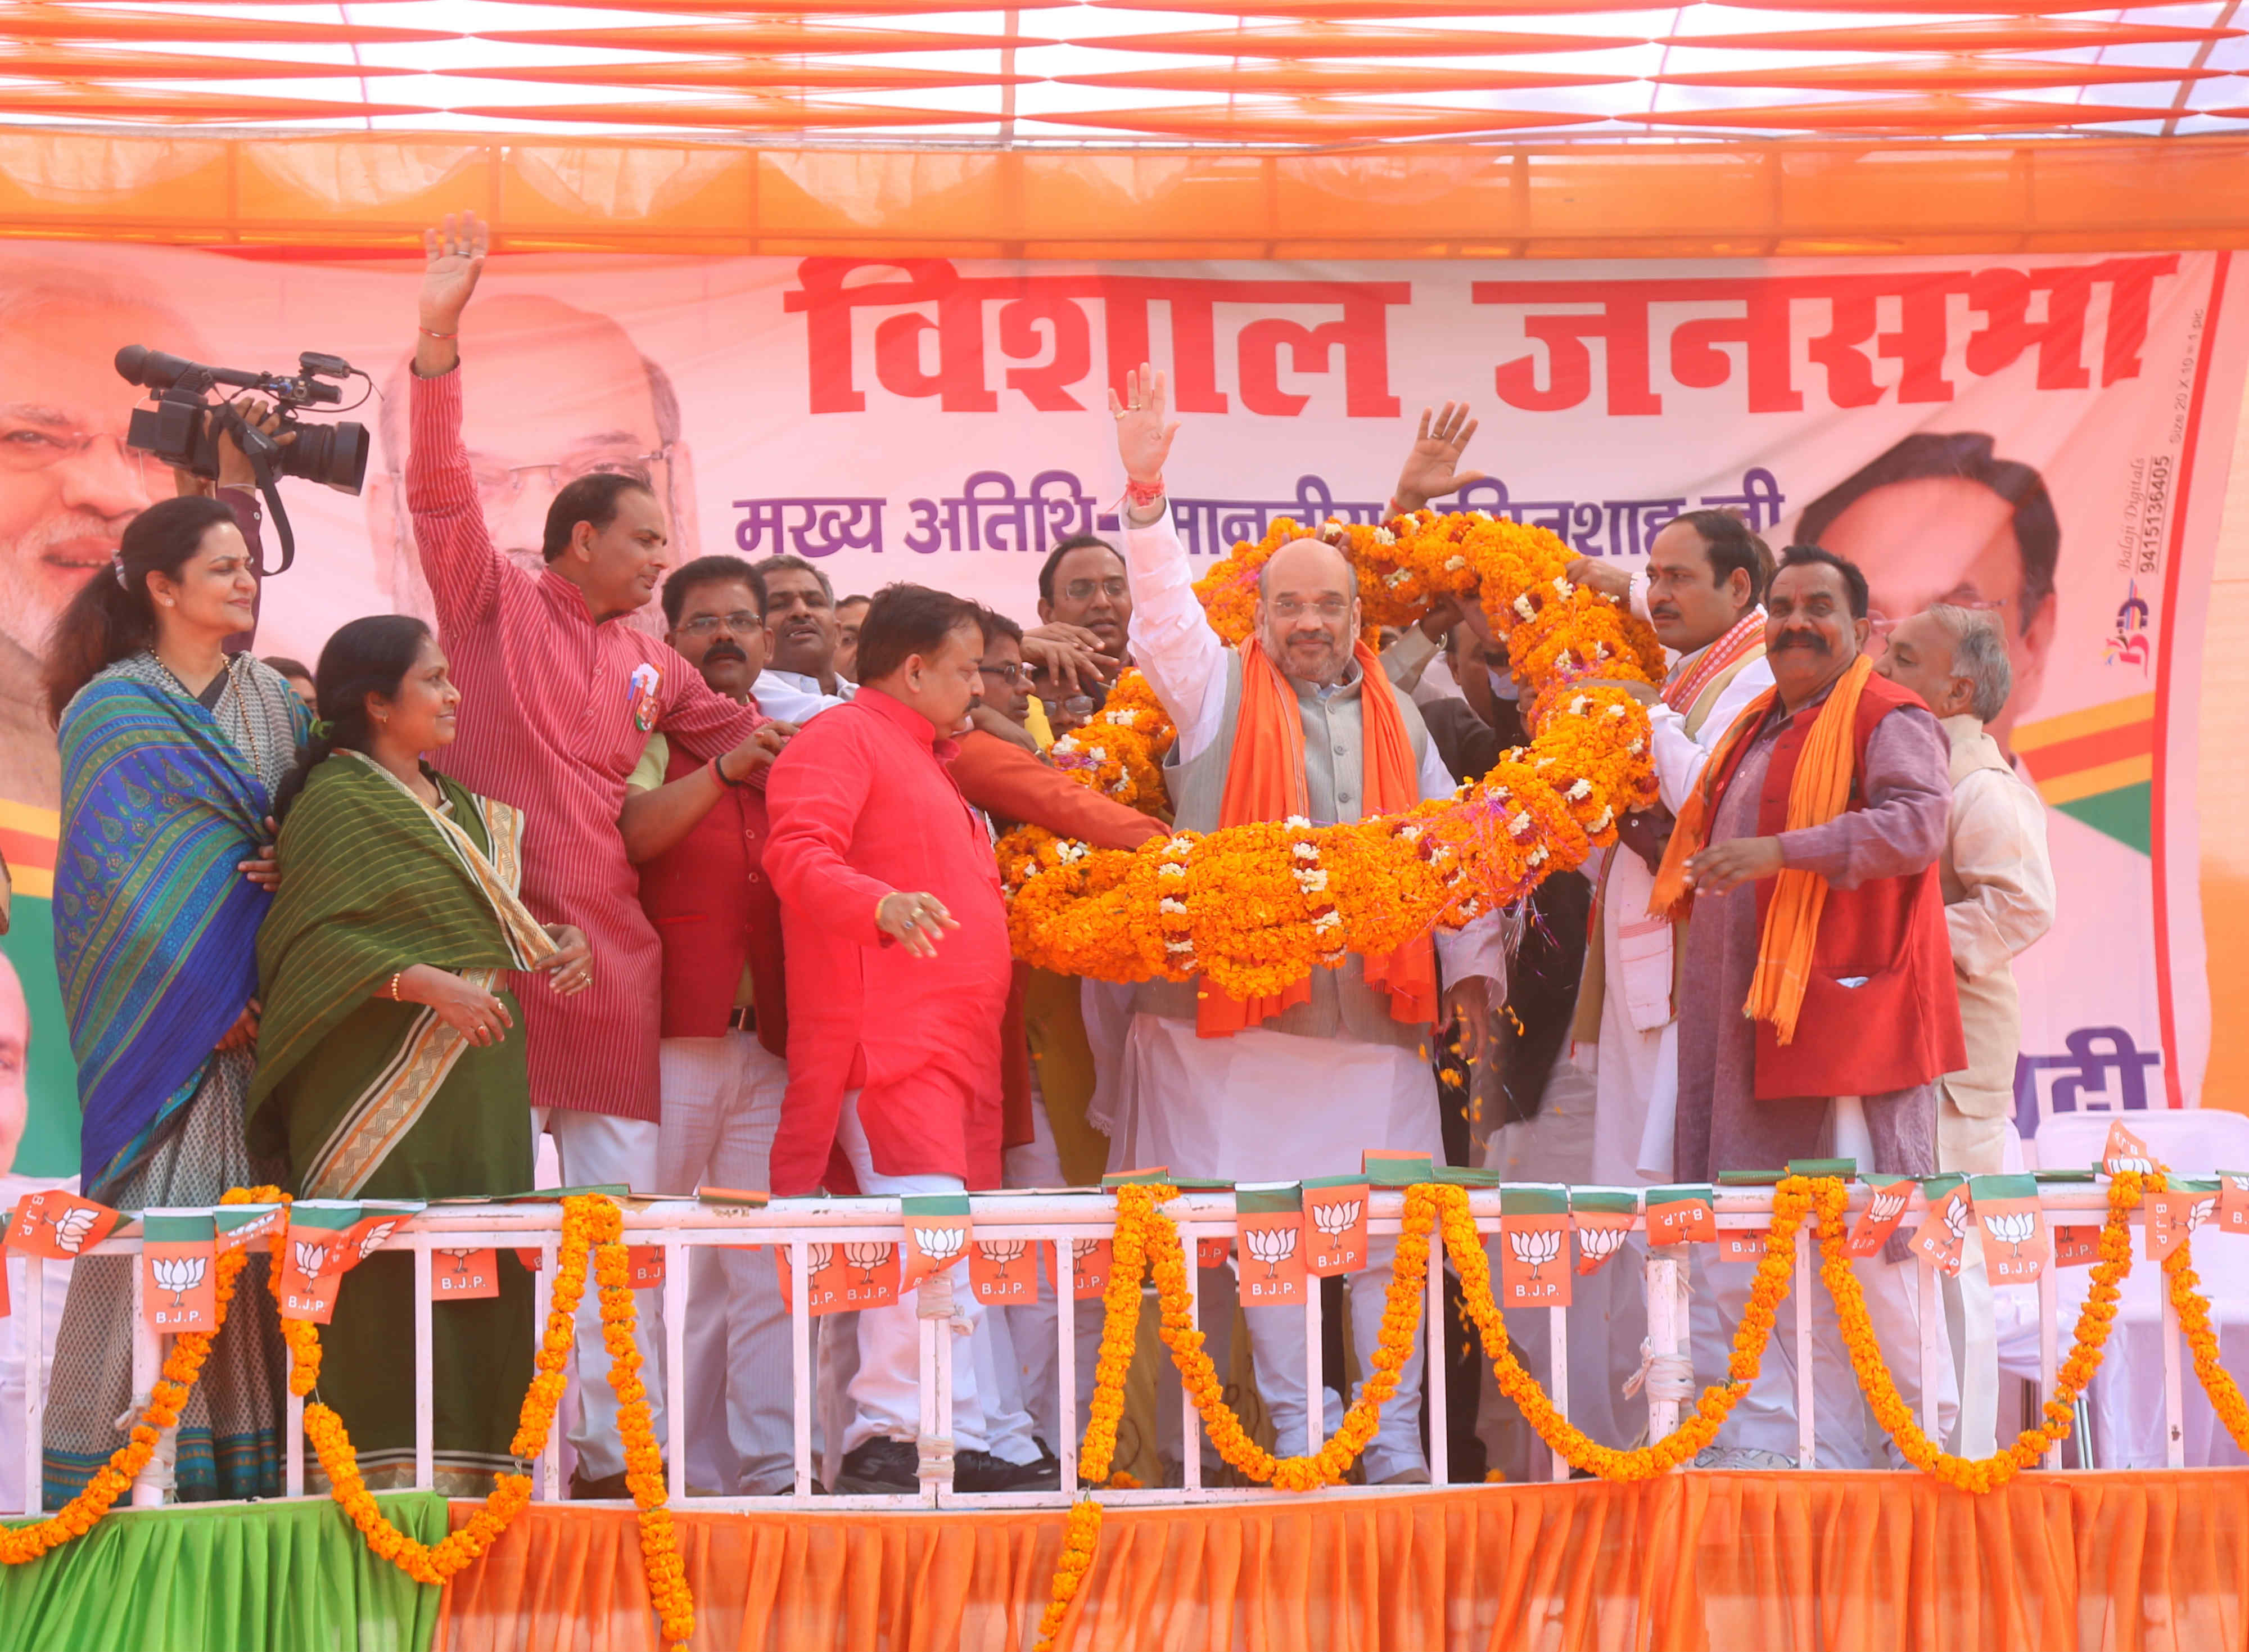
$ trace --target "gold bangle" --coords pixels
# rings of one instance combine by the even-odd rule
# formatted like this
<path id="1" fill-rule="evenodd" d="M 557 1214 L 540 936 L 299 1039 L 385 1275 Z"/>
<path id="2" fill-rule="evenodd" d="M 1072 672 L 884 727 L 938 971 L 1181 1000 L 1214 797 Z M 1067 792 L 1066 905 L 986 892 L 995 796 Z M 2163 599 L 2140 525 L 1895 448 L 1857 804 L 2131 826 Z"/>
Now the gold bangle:
<path id="1" fill-rule="evenodd" d="M 400 995 L 400 987 L 403 973 L 402 969 L 394 973 L 388 988 L 387 995 L 393 1002 L 402 1002 Z"/>

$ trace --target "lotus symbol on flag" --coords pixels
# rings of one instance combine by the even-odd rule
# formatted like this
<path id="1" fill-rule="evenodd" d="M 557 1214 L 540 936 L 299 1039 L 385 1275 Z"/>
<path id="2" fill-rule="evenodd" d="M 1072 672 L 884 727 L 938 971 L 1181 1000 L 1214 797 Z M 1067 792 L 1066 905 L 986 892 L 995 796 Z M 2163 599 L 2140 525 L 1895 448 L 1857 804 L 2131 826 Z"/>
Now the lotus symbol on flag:
<path id="1" fill-rule="evenodd" d="M 2019 1260 L 2022 1245 L 2029 1241 L 2034 1230 L 2034 1219 L 2030 1212 L 2012 1211 L 1988 1215 L 1984 1218 L 1984 1226 L 1996 1240 L 2012 1246 L 2011 1260 Z"/>
<path id="2" fill-rule="evenodd" d="M 1278 1265 L 1295 1255 L 1300 1229 L 1296 1227 L 1250 1228 L 1241 1237 L 1254 1259 L 1267 1264 L 1269 1281 L 1276 1277 Z"/>
<path id="3" fill-rule="evenodd" d="M 2153 1164 L 2149 1159 L 2138 1155 L 2120 1155 L 2109 1160 L 2108 1169 L 2112 1177 L 2129 1172 L 2145 1175 L 2152 1173 Z"/>
<path id="4" fill-rule="evenodd" d="M 98 1213 L 93 1208 L 81 1206 L 70 1208 L 59 1215 L 49 1219 L 54 1230 L 54 1243 L 58 1249 L 72 1255 L 79 1253 L 94 1224 Z"/>
<path id="5" fill-rule="evenodd" d="M 1876 1191 L 1870 1205 L 1869 1219 L 1877 1223 L 1888 1222 L 1902 1213 L 1909 1201 L 1910 1192 L 1906 1188 Z"/>
<path id="6" fill-rule="evenodd" d="M 1097 1253 L 1104 1241 L 1080 1237 L 1072 1240 L 1072 1254 L 1075 1261 L 1083 1264 Z"/>
<path id="7" fill-rule="evenodd" d="M 2191 1206 L 2186 1224 L 2187 1232 L 2191 1235 L 2215 1214 L 2216 1194 L 2211 1194 L 2195 1199 Z"/>
<path id="8" fill-rule="evenodd" d="M 847 1262 L 862 1271 L 862 1285 L 871 1285 L 875 1270 L 889 1262 L 896 1247 L 888 1242 L 849 1242 L 844 1246 L 844 1253 Z"/>
<path id="9" fill-rule="evenodd" d="M 1963 1201 L 1954 1200 L 1948 1203 L 1943 1213 L 1944 1223 L 1956 1245 L 1964 1242 L 1969 1215 L 1969 1207 Z"/>
<path id="10" fill-rule="evenodd" d="M 966 1241 L 966 1229 L 916 1227 L 912 1231 L 915 1242 L 925 1256 L 939 1262 L 949 1262 L 959 1254 Z"/>
<path id="11" fill-rule="evenodd" d="M 453 1277 L 457 1278 L 464 1277 L 468 1275 L 468 1258 L 476 1254 L 473 1248 L 442 1248 L 437 1249 L 436 1254 L 453 1259 Z"/>
<path id="12" fill-rule="evenodd" d="M 1331 1240 L 1338 1239 L 1358 1222 L 1363 1201 L 1352 1200 L 1324 1204 L 1316 1203 L 1310 1207 L 1315 1227 Z"/>
<path id="13" fill-rule="evenodd" d="M 832 1263 L 835 1248 L 832 1242 L 813 1242 L 807 1245 L 807 1267 L 808 1275 L 816 1275 L 827 1270 Z"/>
<path id="14" fill-rule="evenodd" d="M 1623 1247 L 1628 1232 L 1623 1227 L 1586 1227 L 1579 1230 L 1579 1246 L 1585 1256 L 1597 1262 L 1604 1262 L 1619 1252 Z"/>
<path id="15" fill-rule="evenodd" d="M 307 1280 L 318 1278 L 330 1255 L 327 1246 L 298 1240 L 294 1244 L 294 1256 L 299 1274 Z"/>
<path id="16" fill-rule="evenodd" d="M 394 1219 L 380 1222 L 369 1229 L 361 1239 L 358 1247 L 358 1260 L 363 1262 L 384 1244 L 398 1225 L 398 1222 Z"/>
<path id="17" fill-rule="evenodd" d="M 1540 1268 L 1555 1261 L 1560 1251 L 1562 1235 L 1558 1229 L 1513 1229 L 1508 1233 L 1509 1246 L 1517 1262 L 1530 1268 L 1532 1283 L 1538 1282 Z"/>
<path id="18" fill-rule="evenodd" d="M 183 1296 L 201 1284 L 206 1272 L 207 1260 L 201 1256 L 157 1257 L 151 1260 L 151 1270 L 158 1287 L 173 1294 L 173 1308 L 182 1308 Z"/>
<path id="19" fill-rule="evenodd" d="M 1005 1281 L 1008 1277 L 1008 1267 L 1022 1256 L 1027 1248 L 1028 1241 L 1019 1239 L 980 1240 L 977 1242 L 978 1249 L 985 1259 L 997 1267 L 998 1279 Z"/>

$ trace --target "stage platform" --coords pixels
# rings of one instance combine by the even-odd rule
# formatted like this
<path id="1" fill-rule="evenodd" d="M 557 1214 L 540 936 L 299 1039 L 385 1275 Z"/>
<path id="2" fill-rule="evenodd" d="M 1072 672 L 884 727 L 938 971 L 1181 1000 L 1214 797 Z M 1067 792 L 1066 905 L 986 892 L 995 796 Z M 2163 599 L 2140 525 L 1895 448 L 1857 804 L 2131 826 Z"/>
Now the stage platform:
<path id="1" fill-rule="evenodd" d="M 1438 1652 L 1439 1648 L 1709 1651 L 2212 1652 L 2249 1642 L 2249 1469 L 2027 1475 L 1988 1498 L 1949 1490 L 1918 1473 L 1681 1473 L 1638 1487 L 1576 1482 L 1111 1508 L 1097 1560 L 1063 1642 L 1073 1652 Z M 537 1503 L 488 1557 L 443 1591 L 415 1584 L 374 1557 L 332 1504 L 306 1500 L 117 1513 L 78 1544 L 0 1577 L 0 1649 L 11 1652 L 300 1652 L 354 1646 L 365 1652 L 657 1652 L 631 1509 Z M 1063 1512 L 715 1511 L 689 1504 L 677 1521 L 697 1607 L 697 1652 L 1028 1652 L 1062 1539 Z M 411 1492 L 383 1498 L 395 1523 L 428 1540 L 472 1507 Z"/>

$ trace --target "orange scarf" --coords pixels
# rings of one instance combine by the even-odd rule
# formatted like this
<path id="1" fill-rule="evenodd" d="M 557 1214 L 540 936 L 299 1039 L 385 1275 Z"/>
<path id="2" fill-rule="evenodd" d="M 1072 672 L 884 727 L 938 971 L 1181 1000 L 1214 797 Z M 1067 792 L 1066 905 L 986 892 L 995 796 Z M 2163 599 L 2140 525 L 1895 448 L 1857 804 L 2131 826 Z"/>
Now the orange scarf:
<path id="1" fill-rule="evenodd" d="M 1241 646 L 1242 685 L 1236 733 L 1219 811 L 1221 828 L 1309 814 L 1303 719 L 1296 692 L 1254 637 Z M 1377 657 L 1361 641 L 1353 654 L 1362 674 L 1361 703 L 1365 812 L 1367 816 L 1404 812 L 1420 802 L 1418 772 L 1406 722 Z M 1426 934 L 1386 953 L 1362 955 L 1367 985 L 1389 991 L 1392 1018 L 1406 1024 L 1427 1025 L 1435 1019 L 1438 998 L 1434 945 Z M 1227 1036 L 1310 999 L 1309 979 L 1275 995 L 1237 1001 L 1206 981 L 1199 996 L 1197 1029 L 1200 1037 Z"/>
<path id="2" fill-rule="evenodd" d="M 1818 926 L 1829 885 L 1822 877 L 1790 867 L 1778 873 L 1761 932 L 1757 967 L 1743 1013 L 1772 1025 L 1780 1045 L 1792 1043 L 1812 966 Z M 1784 830 L 1797 830 L 1826 823 L 1847 807 L 1855 763 L 1854 733 L 1860 693 L 1873 667 L 1863 654 L 1845 672 L 1820 707 L 1792 776 Z M 1706 845 L 1721 778 L 1730 778 L 1737 752 L 1762 724 L 1778 694 L 1768 689 L 1745 707 L 1708 761 L 1677 822 L 1656 879 L 1649 911 L 1678 921 L 1692 910 L 1692 895 L 1684 878 L 1687 861 Z"/>

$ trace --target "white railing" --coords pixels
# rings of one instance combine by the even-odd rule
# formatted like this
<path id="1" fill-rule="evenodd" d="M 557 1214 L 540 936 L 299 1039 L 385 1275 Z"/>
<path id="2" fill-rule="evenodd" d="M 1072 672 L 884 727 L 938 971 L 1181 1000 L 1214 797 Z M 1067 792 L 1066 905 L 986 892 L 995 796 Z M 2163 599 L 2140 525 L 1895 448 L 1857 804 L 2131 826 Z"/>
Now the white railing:
<path id="1" fill-rule="evenodd" d="M 777 1497 L 697 1497 L 697 1508 L 804 1506 L 812 1503 L 814 1377 L 807 1246 L 815 1242 L 902 1242 L 902 1211 L 896 1199 L 849 1198 L 727 1208 L 684 1201 L 627 1201 L 622 1222 L 626 1243 L 662 1248 L 669 1482 L 674 1500 L 686 1497 L 684 1348 L 690 1251 L 702 1246 L 788 1247 L 794 1404 L 794 1491 Z M 1075 1300 L 1073 1239 L 1099 1240 L 1113 1231 L 1113 1201 L 1085 1193 L 1007 1193 L 971 1197 L 975 1238 L 1054 1242 L 1062 1490 L 973 1495 L 953 1490 L 946 1468 L 928 1467 L 915 1495 L 822 1498 L 821 1507 L 1058 1506 L 1071 1497 L 1083 1422 L 1077 1408 L 1076 1315 L 1099 1308 Z M 386 1248 L 411 1252 L 414 1278 L 415 1484 L 433 1485 L 432 1251 L 459 1247 L 539 1249 L 535 1323 L 544 1326 L 561 1237 L 561 1208 L 554 1202 L 431 1207 L 402 1223 Z M 1811 1311 L 1833 1311 L 1817 1277 L 1813 1236 L 1808 1222 L 1799 1242 L 1793 1288 L 1775 1334 L 1795 1338 L 1800 1463 L 1812 1467 L 1814 1422 Z M 1433 1234 L 1423 1313 L 1431 1480 L 1448 1484 L 1441 1235 Z M 1650 1249 L 1645 1269 L 1650 1346 L 1654 1358 L 1688 1356 L 1683 1246 Z M 954 1339 L 945 1319 L 921 1319 L 921 1427 L 925 1436 L 948 1437 Z M 1181 1394 L 1182 1487 L 1110 1493 L 1122 1502 L 1230 1501 L 1281 1495 L 1261 1488 L 1211 1488 L 1201 1484 L 1200 1419 Z M 1919 1262 L 1922 1347 L 1885 1353 L 1920 1360 L 1924 1428 L 1934 1438 L 1945 1322 L 1936 1267 Z M 1235 1201 L 1231 1192 L 1184 1192 L 1166 1205 L 1190 1257 L 1199 1239 L 1235 1236 Z M 2097 1225 L 2106 1215 L 2107 1189 L 2097 1183 L 2042 1184 L 2039 1194 L 2048 1224 Z M 2169 1458 L 2181 1462 L 2183 1368 L 2176 1316 L 2164 1297 L 2161 1320 Z M 1276 1442 L 1281 1454 L 1316 1451 L 1322 1442 L 1317 1363 L 1321 1340 L 1321 1291 L 1307 1289 L 1303 1311 L 1311 1369 L 1303 1439 Z M 26 1359 L 24 1507 L 39 1507 L 43 1361 Z M 1771 1187 L 1723 1187 L 1715 1199 L 1718 1229 L 1760 1233 L 1770 1224 Z M 160 1369 L 163 1346 L 141 1311 L 145 1269 L 134 1268 L 134 1394 L 142 1403 Z M 2039 1281 L 2039 1388 L 2053 1393 L 2058 1357 L 2057 1272 L 2050 1263 Z M 1550 1369 L 1539 1375 L 1558 1410 L 1568 1414 L 1568 1307 L 1550 1307 Z M 42 1346 L 44 1261 L 30 1256 L 30 1280 L 15 1308 L 26 1351 Z M 302 1401 L 291 1397 L 285 1430 L 287 1494 L 303 1494 Z M 1368 1230 L 1374 1238 L 1400 1232 L 1403 1191 L 1376 1188 L 1369 1196 Z M 561 1497 L 561 1452 L 551 1434 L 535 1470 L 535 1496 Z M 1467 1193 L 1480 1235 L 1500 1229 L 1500 1190 L 1476 1187 Z M 1650 1439 L 1678 1426 L 1676 1390 L 1648 1401 Z M 138 1223 L 128 1223 L 86 1255 L 139 1255 Z M 134 1484 L 135 1506 L 162 1502 L 162 1488 L 154 1469 Z M 1916 1192 L 1898 1231 L 1910 1234 L 1926 1207 Z M 1200 1270 L 1191 1263 L 1186 1274 L 1200 1310 Z M 1570 1466 L 1554 1453 L 1551 1476 L 1566 1480 Z M 1854 1189 L 1854 1220 L 1869 1196 L 1862 1185 Z"/>

